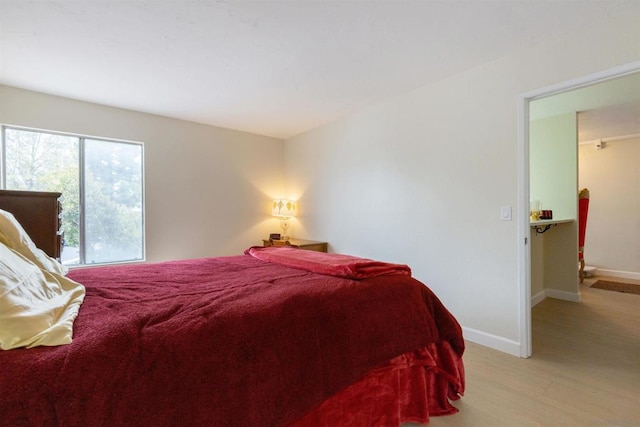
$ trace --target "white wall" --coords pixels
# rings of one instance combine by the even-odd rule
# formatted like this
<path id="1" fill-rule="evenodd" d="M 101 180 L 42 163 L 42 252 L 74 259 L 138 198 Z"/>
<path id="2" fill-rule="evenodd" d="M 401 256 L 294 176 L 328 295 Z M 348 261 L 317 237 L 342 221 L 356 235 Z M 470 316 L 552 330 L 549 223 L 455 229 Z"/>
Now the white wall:
<path id="1" fill-rule="evenodd" d="M 579 186 L 590 189 L 590 203 L 585 243 L 585 259 L 586 263 L 614 273 L 629 273 L 640 279 L 640 138 L 607 143 L 604 149 L 596 150 L 595 144 L 579 145 Z"/>
<path id="2" fill-rule="evenodd" d="M 572 113 L 531 121 L 529 146 L 530 160 L 530 200 L 540 200 L 543 209 L 552 210 L 554 219 L 577 219 L 577 115 Z"/>
<path id="3" fill-rule="evenodd" d="M 640 3 L 630 3 L 616 17 L 603 17 L 583 32 L 551 40 L 429 85 L 286 141 L 285 148 L 288 193 L 301 199 L 298 236 L 327 240 L 332 251 L 410 264 L 416 277 L 430 286 L 464 326 L 466 338 L 519 355 L 521 341 L 519 305 L 520 297 L 517 264 L 518 239 L 516 221 L 500 222 L 500 206 L 513 206 L 513 217 L 529 213 L 517 211 L 517 101 L 520 94 L 640 59 L 639 29 L 637 23 Z"/>
<path id="4" fill-rule="evenodd" d="M 542 209 L 552 210 L 554 219 L 569 219 L 574 221 L 553 226 L 543 234 L 531 233 L 531 293 L 534 297 L 543 290 L 552 290 L 561 295 L 571 295 L 571 300 L 579 300 L 579 290 L 577 268 L 578 238 L 577 209 L 578 188 L 577 177 L 577 119 L 576 112 L 532 121 L 530 123 L 529 155 L 530 165 L 530 199 L 540 201 Z"/>
<path id="5" fill-rule="evenodd" d="M 261 244 L 261 240 L 271 231 L 280 229 L 277 220 L 270 216 L 270 203 L 274 197 L 280 197 L 284 189 L 283 164 L 283 141 L 267 137 L 62 98 L 0 85 L 0 123 L 70 133 L 143 142 L 145 155 L 146 239 L 146 260 L 153 261 L 209 256 L 239 254 L 249 246 Z"/>

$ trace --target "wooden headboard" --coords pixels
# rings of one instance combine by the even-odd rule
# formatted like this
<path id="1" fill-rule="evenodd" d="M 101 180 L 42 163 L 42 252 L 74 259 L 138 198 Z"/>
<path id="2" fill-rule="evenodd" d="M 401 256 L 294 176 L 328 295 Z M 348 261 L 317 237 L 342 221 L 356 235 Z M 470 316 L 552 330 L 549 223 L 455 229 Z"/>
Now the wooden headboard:
<path id="1" fill-rule="evenodd" d="M 62 233 L 60 229 L 60 217 L 61 209 L 59 199 L 62 193 L 54 192 L 40 192 L 28 191 L 0 190 L 0 209 L 11 212 L 32 239 L 36 246 L 53 258 L 60 259 L 62 248 Z"/>

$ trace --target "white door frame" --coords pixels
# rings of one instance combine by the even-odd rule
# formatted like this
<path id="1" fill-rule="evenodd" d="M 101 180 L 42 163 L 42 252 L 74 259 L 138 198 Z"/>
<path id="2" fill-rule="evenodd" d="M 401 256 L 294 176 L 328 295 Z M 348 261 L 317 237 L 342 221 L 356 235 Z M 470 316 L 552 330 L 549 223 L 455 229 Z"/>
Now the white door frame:
<path id="1" fill-rule="evenodd" d="M 563 82 L 522 94 L 518 98 L 518 148 L 517 152 L 518 162 L 518 232 L 518 275 L 520 295 L 519 307 L 520 317 L 520 357 L 527 358 L 532 355 L 531 328 L 531 273 L 529 206 L 529 186 L 530 175 L 529 166 L 529 103 L 534 100 L 565 92 L 634 73 L 640 72 L 640 61 L 637 61 L 575 79 Z"/>

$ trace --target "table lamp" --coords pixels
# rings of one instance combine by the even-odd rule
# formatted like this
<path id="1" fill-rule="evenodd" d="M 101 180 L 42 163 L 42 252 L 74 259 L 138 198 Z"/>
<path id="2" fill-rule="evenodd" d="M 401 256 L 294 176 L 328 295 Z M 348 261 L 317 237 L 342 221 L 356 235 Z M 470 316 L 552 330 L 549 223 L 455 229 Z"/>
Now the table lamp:
<path id="1" fill-rule="evenodd" d="M 290 237 L 288 236 L 289 218 L 295 216 L 296 203 L 293 201 L 285 199 L 277 199 L 273 201 L 272 214 L 273 216 L 280 217 L 281 227 L 283 232 L 281 236 L 281 240 L 289 240 Z"/>

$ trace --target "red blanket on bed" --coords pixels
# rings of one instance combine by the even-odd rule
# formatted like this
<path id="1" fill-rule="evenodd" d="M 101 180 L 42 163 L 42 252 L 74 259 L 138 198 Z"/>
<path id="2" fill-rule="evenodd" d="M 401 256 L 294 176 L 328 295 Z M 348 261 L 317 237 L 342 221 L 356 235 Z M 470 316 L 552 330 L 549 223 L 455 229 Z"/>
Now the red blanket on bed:
<path id="1" fill-rule="evenodd" d="M 265 262 L 246 256 L 240 256 L 73 270 L 68 276 L 86 285 L 87 295 L 74 326 L 74 339 L 71 345 L 0 351 L 0 425 L 40 425 L 91 426 L 95 425 L 186 426 L 237 425 L 264 426 L 289 424 L 332 395 L 362 377 L 366 373 L 394 357 L 429 344 L 447 343 L 439 371 L 450 373 L 443 393 L 462 392 L 463 380 L 457 370 L 464 346 L 459 325 L 426 286 L 405 275 L 380 276 L 358 281 L 322 275 Z"/>
<path id="2" fill-rule="evenodd" d="M 411 270 L 409 266 L 402 264 L 395 264 L 341 254 L 331 254 L 313 251 L 301 250 L 291 247 L 251 247 L 244 252 L 260 260 L 301 269 L 312 272 L 346 278 L 359 279 L 385 275 L 411 275 Z"/>

